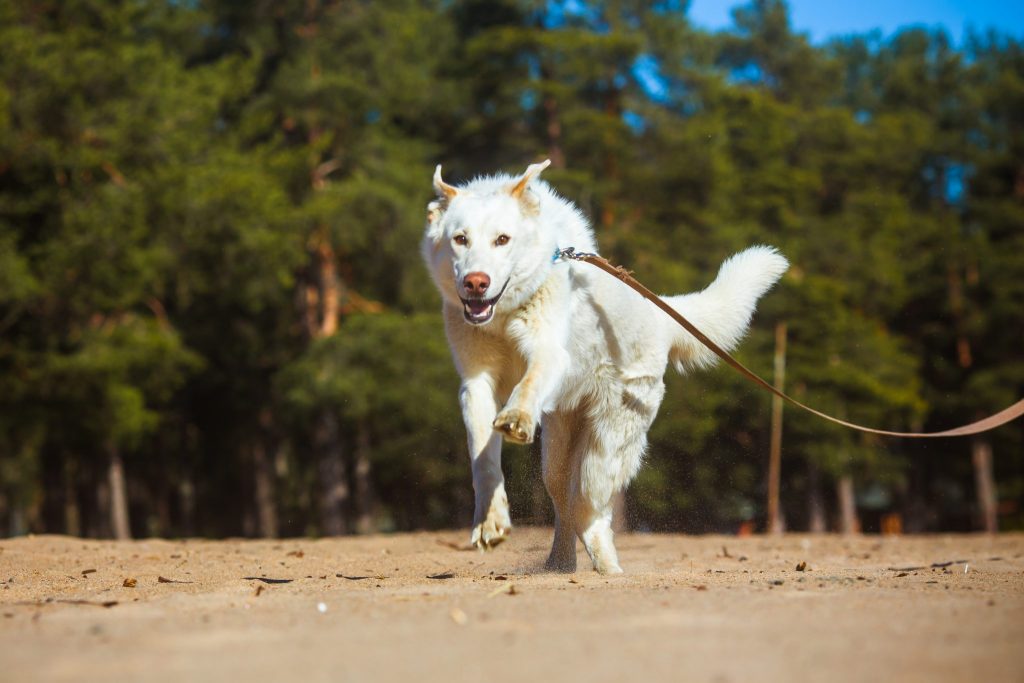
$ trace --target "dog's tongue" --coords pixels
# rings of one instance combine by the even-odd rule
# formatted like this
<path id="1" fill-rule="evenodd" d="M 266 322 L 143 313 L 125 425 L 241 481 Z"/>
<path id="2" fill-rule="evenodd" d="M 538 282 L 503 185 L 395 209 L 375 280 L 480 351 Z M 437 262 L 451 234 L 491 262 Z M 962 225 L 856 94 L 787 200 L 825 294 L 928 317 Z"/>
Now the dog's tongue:
<path id="1" fill-rule="evenodd" d="M 466 305 L 472 314 L 478 315 L 484 312 L 489 308 L 490 304 L 487 300 L 471 300 L 466 302 Z"/>
<path id="2" fill-rule="evenodd" d="M 468 301 L 464 301 L 464 314 L 467 320 L 473 323 L 482 323 L 489 320 L 493 312 L 493 302 L 485 300 L 472 300 Z"/>

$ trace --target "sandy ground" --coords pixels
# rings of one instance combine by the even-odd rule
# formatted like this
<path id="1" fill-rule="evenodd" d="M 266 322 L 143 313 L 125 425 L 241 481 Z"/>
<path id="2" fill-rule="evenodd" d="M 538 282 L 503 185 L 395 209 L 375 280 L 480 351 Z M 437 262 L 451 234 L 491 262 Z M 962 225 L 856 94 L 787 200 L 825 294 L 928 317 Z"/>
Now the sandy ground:
<path id="1" fill-rule="evenodd" d="M 566 576 L 541 571 L 551 531 L 518 528 L 509 541 L 487 555 L 461 548 L 466 534 L 454 532 L 321 540 L 100 542 L 53 536 L 0 540 L 0 681 L 506 681 L 576 680 L 599 681 L 1024 681 L 1024 535 L 899 537 L 786 536 L 781 538 L 694 537 L 628 534 L 617 539 L 625 575 L 607 579 L 589 570 Z"/>

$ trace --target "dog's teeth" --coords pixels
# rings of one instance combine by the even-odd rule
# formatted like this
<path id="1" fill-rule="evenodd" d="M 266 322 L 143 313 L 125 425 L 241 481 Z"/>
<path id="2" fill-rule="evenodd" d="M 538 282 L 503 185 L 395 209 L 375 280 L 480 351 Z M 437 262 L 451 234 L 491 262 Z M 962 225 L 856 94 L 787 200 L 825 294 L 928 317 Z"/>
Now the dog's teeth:
<path id="1" fill-rule="evenodd" d="M 474 320 L 485 320 L 490 317 L 493 307 L 492 303 L 485 303 L 482 307 L 473 305 L 469 303 L 464 303 L 464 313 L 467 319 Z"/>

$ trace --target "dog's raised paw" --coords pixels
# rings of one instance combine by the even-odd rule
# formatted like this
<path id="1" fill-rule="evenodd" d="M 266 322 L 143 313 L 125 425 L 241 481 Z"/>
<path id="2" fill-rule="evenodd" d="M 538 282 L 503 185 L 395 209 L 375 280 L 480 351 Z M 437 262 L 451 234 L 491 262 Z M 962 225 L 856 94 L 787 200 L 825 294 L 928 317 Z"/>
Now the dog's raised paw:
<path id="1" fill-rule="evenodd" d="M 533 442 L 536 425 L 532 417 L 526 412 L 514 408 L 501 411 L 493 422 L 493 426 L 495 430 L 502 432 L 504 439 L 513 443 L 522 444 L 528 444 Z"/>

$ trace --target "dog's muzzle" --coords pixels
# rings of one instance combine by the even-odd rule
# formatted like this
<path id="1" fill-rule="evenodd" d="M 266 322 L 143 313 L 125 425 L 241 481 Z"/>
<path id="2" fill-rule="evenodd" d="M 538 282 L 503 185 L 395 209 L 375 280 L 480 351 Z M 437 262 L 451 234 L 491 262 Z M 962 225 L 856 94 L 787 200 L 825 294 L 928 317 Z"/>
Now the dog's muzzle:
<path id="1" fill-rule="evenodd" d="M 460 296 L 463 306 L 464 319 L 471 324 L 476 325 L 480 325 L 489 322 L 493 315 L 496 304 L 503 294 L 509 283 L 510 277 L 497 295 L 492 298 L 464 298 Z"/>

